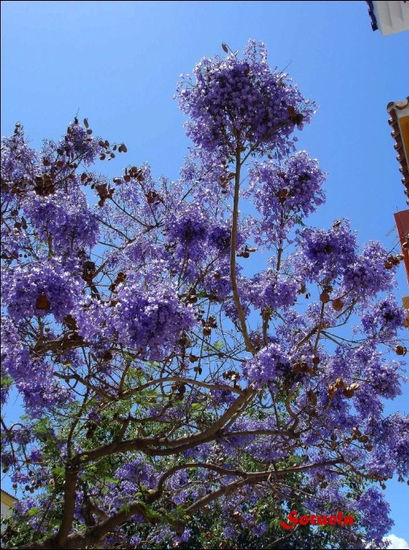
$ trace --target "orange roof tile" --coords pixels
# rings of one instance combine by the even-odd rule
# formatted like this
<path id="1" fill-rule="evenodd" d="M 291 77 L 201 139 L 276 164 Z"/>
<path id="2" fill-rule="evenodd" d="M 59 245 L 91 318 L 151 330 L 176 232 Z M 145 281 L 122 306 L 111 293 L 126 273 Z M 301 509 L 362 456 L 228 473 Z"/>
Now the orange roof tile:
<path id="1" fill-rule="evenodd" d="M 387 106 L 387 110 L 390 115 L 389 123 L 392 128 L 392 132 L 391 134 L 395 141 L 394 147 L 398 153 L 397 157 L 400 167 L 399 169 L 403 176 L 402 178 L 402 182 L 405 188 L 405 193 L 407 197 L 407 202 L 409 205 L 409 138 L 405 133 L 405 137 L 403 134 L 403 128 L 402 126 L 403 118 L 405 118 L 405 125 L 409 114 L 409 95 L 404 101 L 390 102 Z M 406 134 L 409 130 L 405 130 Z"/>

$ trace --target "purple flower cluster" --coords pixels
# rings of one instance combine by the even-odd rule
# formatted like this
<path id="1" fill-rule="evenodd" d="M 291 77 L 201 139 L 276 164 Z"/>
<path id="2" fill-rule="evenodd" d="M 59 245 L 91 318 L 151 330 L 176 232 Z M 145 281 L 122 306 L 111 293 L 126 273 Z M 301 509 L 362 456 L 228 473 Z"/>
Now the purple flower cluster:
<path id="1" fill-rule="evenodd" d="M 107 342 L 112 342 L 116 336 L 116 332 L 111 320 L 113 313 L 113 309 L 108 302 L 103 302 L 92 296 L 88 296 L 77 302 L 72 312 L 78 327 L 78 333 L 88 342 L 101 347 L 107 346 Z"/>
<path id="2" fill-rule="evenodd" d="M 4 399 L 13 383 L 23 399 L 28 417 L 6 431 L 5 466 L 11 470 L 14 482 L 43 488 L 45 496 L 20 506 L 22 520 L 38 529 L 40 513 L 49 534 L 55 530 L 62 515 L 63 478 L 69 456 L 80 456 L 72 535 L 92 533 L 94 526 L 136 499 L 146 502 L 146 513 L 135 514 L 104 537 L 104 547 L 155 544 L 179 545 L 197 534 L 196 516 L 183 525 L 185 508 L 216 491 L 222 517 L 211 533 L 238 540 L 246 529 L 253 538 L 274 530 L 262 501 L 277 489 L 274 505 L 283 509 L 293 501 L 324 513 L 330 505 L 355 510 L 362 518 L 363 535 L 377 545 L 390 526 L 388 507 L 374 488 L 362 492 L 368 480 L 385 480 L 397 473 L 402 480 L 409 471 L 409 418 L 398 415 L 383 417 L 384 399 L 399 395 L 404 363 L 386 356 L 391 348 L 401 357 L 408 351 L 397 340 L 406 315 L 391 296 L 377 295 L 392 290 L 395 263 L 379 243 L 371 242 L 361 250 L 347 220 L 339 220 L 329 229 L 304 228 L 304 221 L 324 200 L 324 174 L 304 150 L 293 155 L 293 130 L 309 120 L 314 110 L 285 74 L 269 69 L 264 46 L 251 41 L 242 57 L 232 53 L 223 58 L 203 59 L 178 87 L 180 107 L 191 117 L 187 130 L 195 145 L 177 181 L 153 178 L 149 165 L 129 167 L 111 183 L 87 170 L 78 174 L 80 164 L 90 165 L 97 156 L 113 158 L 109 144 L 93 137 L 86 120 L 83 127 L 75 120 L 60 143 L 47 142 L 38 155 L 27 146 L 21 128 L 2 143 L 4 201 L 3 310 L 2 360 L 4 372 Z M 245 217 L 232 207 L 233 188 L 235 198 L 249 200 L 252 214 Z M 274 253 L 258 271 L 255 245 Z M 84 186 L 98 194 L 97 204 L 91 207 Z M 237 262 L 234 268 L 230 255 L 235 233 Z M 269 158 L 253 163 L 246 174 L 247 162 L 264 153 Z M 156 526 L 153 511 L 167 509 Z M 155 493 L 159 480 L 166 470 L 170 473 Z M 321 463 L 337 459 L 341 461 L 329 468 Z"/>
<path id="3" fill-rule="evenodd" d="M 298 260 L 298 265 L 301 272 L 310 280 L 324 280 L 331 281 L 343 275 L 349 265 L 353 264 L 356 258 L 357 245 L 355 236 L 352 232 L 348 220 L 337 221 L 330 230 L 310 228 L 305 228 L 301 233 L 299 239 L 301 255 Z"/>
<path id="4" fill-rule="evenodd" d="M 370 458 L 369 469 L 376 474 L 387 477 L 391 477 L 396 472 L 402 481 L 409 478 L 409 415 L 402 415 L 399 413 L 394 413 L 375 425 L 374 421 L 373 424 L 375 448 Z"/>
<path id="5" fill-rule="evenodd" d="M 146 461 L 142 458 L 137 458 L 132 461 L 125 463 L 117 469 L 114 475 L 121 481 L 121 492 L 123 491 L 130 492 L 129 495 L 134 495 L 137 486 L 144 486 L 152 489 L 156 486 L 158 474 L 152 466 L 146 463 Z"/>
<path id="6" fill-rule="evenodd" d="M 324 173 L 318 168 L 318 163 L 315 159 L 311 159 L 305 151 L 300 151 L 280 163 L 276 163 L 272 161 L 255 163 L 250 172 L 250 186 L 245 195 L 251 197 L 253 193 L 255 204 L 263 217 L 261 230 L 265 231 L 270 240 L 275 240 L 283 235 L 296 221 L 305 217 L 315 211 L 318 206 L 324 202 L 324 195 L 322 188 L 325 178 Z"/>
<path id="7" fill-rule="evenodd" d="M 57 321 L 61 321 L 71 310 L 78 297 L 82 292 L 83 284 L 60 266 L 56 260 L 45 261 L 15 267 L 3 280 L 2 296 L 10 317 L 16 322 L 36 315 L 42 317 L 49 314 L 53 314 Z"/>
<path id="8" fill-rule="evenodd" d="M 2 198 L 7 202 L 14 200 L 13 194 L 9 193 L 16 191 L 29 185 L 33 178 L 36 171 L 37 161 L 36 153 L 33 149 L 29 148 L 25 140 L 23 128 L 17 123 L 14 135 L 8 138 L 2 138 L 1 145 L 2 179 Z"/>
<path id="9" fill-rule="evenodd" d="M 228 224 L 224 221 L 212 220 L 211 214 L 203 207 L 198 203 L 188 203 L 178 207 L 177 211 L 170 212 L 166 218 L 165 225 L 165 230 L 169 243 L 169 250 L 181 263 L 188 258 L 196 262 L 212 256 L 216 253 L 217 255 L 222 256 L 228 254 L 230 247 L 231 230 Z M 243 239 L 240 234 L 238 237 L 238 245 L 242 243 Z"/>
<path id="10" fill-rule="evenodd" d="M 204 247 L 206 243 L 209 226 L 209 221 L 202 209 L 197 204 L 189 204 L 180 207 L 177 212 L 172 212 L 166 221 L 166 230 L 170 243 L 174 243 L 176 247 L 175 253 L 179 261 L 188 258 L 195 260 L 202 259 L 204 254 Z"/>
<path id="11" fill-rule="evenodd" d="M 306 101 L 286 74 L 271 70 L 267 62 L 267 55 L 263 44 L 250 40 L 241 60 L 234 54 L 229 54 L 225 59 L 215 58 L 203 58 L 193 70 L 194 80 L 187 74 L 179 81 L 177 95 L 182 111 L 189 115 L 191 120 L 187 124 L 187 132 L 196 145 L 210 152 L 220 149 L 229 156 L 234 154 L 237 147 L 242 146 L 261 152 L 274 149 L 278 157 L 288 153 L 294 148 L 290 136 L 295 127 L 309 121 L 313 112 L 314 106 Z"/>
<path id="12" fill-rule="evenodd" d="M 390 508 L 382 493 L 374 487 L 370 487 L 360 497 L 357 502 L 357 509 L 362 514 L 361 525 L 366 528 L 368 539 L 376 542 L 380 542 L 385 534 L 389 531 L 393 524 L 393 522 L 388 516 Z"/>
<path id="13" fill-rule="evenodd" d="M 33 190 L 24 197 L 23 208 L 24 213 L 36 230 L 39 238 L 47 243 L 50 237 L 56 254 L 73 253 L 85 247 L 91 247 L 95 245 L 98 239 L 99 227 L 87 204 L 86 199 L 77 182 L 69 184 L 68 189 L 58 189 L 55 193 L 45 196 L 38 195 Z"/>
<path id="14" fill-rule="evenodd" d="M 404 326 L 406 315 L 405 311 L 402 306 L 398 305 L 394 297 L 391 295 L 378 302 L 365 312 L 361 320 L 364 331 L 370 334 L 380 333 L 384 337 L 388 336 L 389 337 L 395 336 L 398 330 Z"/>
<path id="15" fill-rule="evenodd" d="M 381 291 L 386 291 L 391 289 L 395 283 L 393 265 L 391 269 L 385 269 L 385 263 L 389 254 L 379 242 L 371 241 L 365 245 L 362 251 L 356 258 L 354 262 L 348 266 L 344 273 L 343 285 L 347 291 L 351 292 L 360 297 L 366 296 L 370 297 Z"/>
<path id="16" fill-rule="evenodd" d="M 282 277 L 272 270 L 268 270 L 256 275 L 242 291 L 241 295 L 257 308 L 262 309 L 268 307 L 273 309 L 286 308 L 293 306 L 295 304 L 300 285 L 296 280 L 289 277 Z"/>
<path id="17" fill-rule="evenodd" d="M 9 317 L 4 317 L 2 320 L 2 336 L 1 351 L 2 369 L 3 375 L 9 375 L 16 385 L 18 390 L 23 397 L 27 409 L 33 417 L 41 416 L 44 408 L 49 408 L 67 401 L 69 397 L 67 390 L 62 387 L 55 378 L 53 367 L 42 358 L 32 357 L 28 349 L 24 344 L 20 337 L 16 327 Z"/>
<path id="18" fill-rule="evenodd" d="M 225 225 L 215 225 L 209 232 L 208 241 L 211 246 L 215 247 L 218 252 L 225 254 L 229 252 L 230 248 L 231 232 L 230 228 Z"/>
<path id="19" fill-rule="evenodd" d="M 368 359 L 368 361 L 364 363 L 364 370 L 365 376 L 370 382 L 371 387 L 377 395 L 388 399 L 392 399 L 401 394 L 401 382 L 403 378 L 401 371 L 403 370 L 400 362 L 391 360 L 387 361 L 382 359 L 379 354 L 374 354 L 374 356 Z"/>
<path id="20" fill-rule="evenodd" d="M 273 384 L 289 370 L 290 364 L 290 359 L 287 353 L 280 344 L 272 343 L 260 351 L 255 358 L 244 363 L 243 368 L 243 375 L 254 388 L 261 388 L 267 384 Z"/>
<path id="21" fill-rule="evenodd" d="M 195 316 L 192 308 L 179 301 L 175 288 L 170 285 L 164 285 L 160 287 L 147 289 L 141 289 L 135 278 L 130 277 L 117 294 L 118 303 L 114 308 L 111 318 L 112 325 L 120 335 L 121 341 L 132 347 L 142 351 L 146 359 L 153 360 L 160 360 L 173 349 L 181 332 L 190 329 L 195 323 Z"/>
<path id="22" fill-rule="evenodd" d="M 89 165 L 93 163 L 96 157 L 102 150 L 99 140 L 92 137 L 89 130 L 75 121 L 69 124 L 66 134 L 57 147 L 61 152 L 61 154 L 72 160 L 80 159 L 85 165 Z"/>

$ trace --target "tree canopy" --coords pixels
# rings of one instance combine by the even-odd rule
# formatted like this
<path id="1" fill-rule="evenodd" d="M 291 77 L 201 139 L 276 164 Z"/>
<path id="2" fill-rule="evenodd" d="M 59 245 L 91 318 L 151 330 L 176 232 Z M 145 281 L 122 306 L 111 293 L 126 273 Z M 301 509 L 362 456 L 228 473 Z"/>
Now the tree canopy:
<path id="1" fill-rule="evenodd" d="M 39 152 L 30 148 L 18 123 L 12 136 L 2 140 L 2 402 L 12 387 L 20 394 L 26 413 L 18 423 L 3 419 L 3 467 L 24 493 L 3 539 L 10 546 L 36 548 L 266 547 L 307 548 L 380 546 L 392 523 L 381 488 L 396 473 L 403 482 L 409 471 L 409 417 L 384 414 L 384 401 L 399 395 L 406 349 L 399 340 L 399 329 L 408 323 L 393 294 L 395 270 L 401 259 L 375 241 L 360 247 L 348 220 L 341 218 L 325 229 L 306 226 L 306 218 L 324 202 L 325 173 L 306 151 L 296 151 L 295 131 L 310 123 L 315 109 L 285 72 L 269 67 L 265 45 L 251 41 L 241 56 L 223 44 L 224 55 L 203 59 L 178 84 L 176 96 L 187 118 L 186 130 L 193 143 L 177 180 L 153 177 L 149 165 L 130 166 L 111 180 L 95 171 L 100 162 L 127 152 L 125 144 L 113 144 L 94 135 L 87 120 L 73 119 L 60 142 L 46 141 Z M 314 515 L 351 514 L 355 525 L 281 528 L 290 511 Z"/>

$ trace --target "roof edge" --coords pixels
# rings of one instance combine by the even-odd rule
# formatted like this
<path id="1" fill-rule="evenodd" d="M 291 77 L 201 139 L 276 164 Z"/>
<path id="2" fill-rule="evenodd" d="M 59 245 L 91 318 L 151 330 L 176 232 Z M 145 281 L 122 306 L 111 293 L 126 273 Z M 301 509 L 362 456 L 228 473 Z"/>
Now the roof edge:
<path id="1" fill-rule="evenodd" d="M 387 106 L 387 111 L 390 113 L 392 109 L 396 109 L 401 110 L 405 109 L 409 104 L 409 96 L 406 96 L 408 97 L 404 100 L 398 101 L 393 102 L 393 101 L 388 103 Z"/>
<path id="2" fill-rule="evenodd" d="M 409 204 L 409 163 L 405 151 L 405 146 L 401 132 L 397 111 L 402 110 L 409 105 L 409 95 L 406 100 L 394 102 L 389 102 L 387 106 L 387 111 L 391 117 L 387 120 L 392 129 L 391 135 L 395 142 L 394 148 L 397 152 L 397 160 L 399 164 L 399 170 L 403 176 L 401 180 L 404 187 L 404 192 L 407 198 L 406 202 Z"/>
<path id="3" fill-rule="evenodd" d="M 374 12 L 374 8 L 373 1 L 370 0 L 366 0 L 366 2 L 368 6 L 368 11 L 371 21 L 371 26 L 373 31 L 379 30 L 378 29 L 379 27 L 378 26 L 376 17 Z"/>
<path id="4" fill-rule="evenodd" d="M 12 495 L 3 489 L 1 489 L 1 493 L 3 493 L 17 502 L 18 500 L 18 498 Z"/>

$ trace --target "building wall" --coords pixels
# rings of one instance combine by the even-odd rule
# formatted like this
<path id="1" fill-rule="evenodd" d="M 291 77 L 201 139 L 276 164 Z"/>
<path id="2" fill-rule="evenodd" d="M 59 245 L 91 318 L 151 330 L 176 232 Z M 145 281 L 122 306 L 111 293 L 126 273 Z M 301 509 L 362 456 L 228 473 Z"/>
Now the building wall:
<path id="1" fill-rule="evenodd" d="M 3 533 L 5 526 L 3 523 L 3 518 L 6 518 L 10 516 L 12 512 L 12 508 L 17 501 L 17 499 L 16 499 L 7 493 L 5 491 L 1 490 L 1 532 Z"/>

